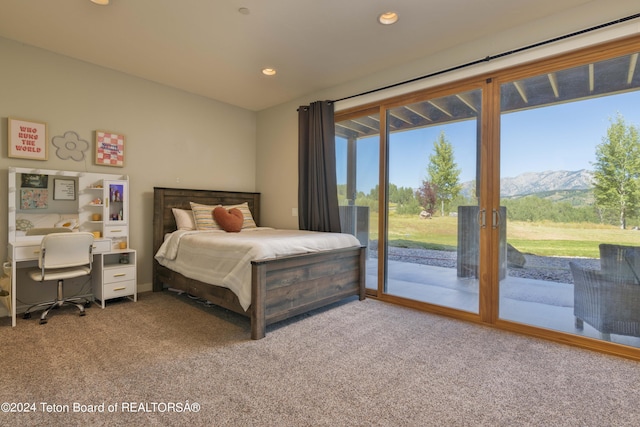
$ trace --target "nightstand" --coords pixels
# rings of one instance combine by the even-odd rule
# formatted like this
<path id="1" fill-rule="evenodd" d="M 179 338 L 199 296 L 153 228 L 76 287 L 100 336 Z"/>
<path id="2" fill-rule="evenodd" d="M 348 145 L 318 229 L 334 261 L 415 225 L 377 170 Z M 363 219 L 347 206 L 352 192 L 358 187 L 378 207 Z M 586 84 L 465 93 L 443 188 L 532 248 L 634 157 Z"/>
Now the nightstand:
<path id="1" fill-rule="evenodd" d="M 94 257 L 94 269 L 102 274 L 93 274 L 92 286 L 95 299 L 100 301 L 101 307 L 105 308 L 106 300 L 123 297 L 129 297 L 132 301 L 137 301 L 136 257 L 136 251 L 132 249 L 124 249 L 102 254 L 100 257 Z"/>

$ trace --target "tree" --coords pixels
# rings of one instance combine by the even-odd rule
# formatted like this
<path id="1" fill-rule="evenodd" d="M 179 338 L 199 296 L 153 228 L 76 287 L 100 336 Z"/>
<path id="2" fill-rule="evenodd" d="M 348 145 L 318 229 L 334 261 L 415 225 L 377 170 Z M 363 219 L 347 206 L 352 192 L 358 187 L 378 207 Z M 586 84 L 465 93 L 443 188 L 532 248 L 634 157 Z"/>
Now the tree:
<path id="1" fill-rule="evenodd" d="M 376 186 L 371 189 L 367 197 L 372 198 L 370 199 L 375 200 L 377 201 L 379 197 L 379 186 L 377 183 Z"/>
<path id="2" fill-rule="evenodd" d="M 416 198 L 425 211 L 432 215 L 434 214 L 436 208 L 437 196 L 437 191 L 434 185 L 430 181 L 423 180 L 421 187 L 416 191 Z"/>
<path id="3" fill-rule="evenodd" d="M 622 116 L 618 114 L 615 120 L 610 120 L 611 124 L 607 130 L 607 134 L 602 143 L 596 146 L 596 160 L 594 164 L 594 193 L 596 205 L 603 208 L 615 209 L 618 213 L 621 229 L 626 228 L 626 222 L 628 217 L 637 213 L 640 206 L 640 138 L 638 129 L 632 125 L 627 126 Z"/>
<path id="4" fill-rule="evenodd" d="M 453 146 L 447 141 L 444 132 L 441 132 L 437 140 L 434 144 L 434 154 L 430 155 L 428 169 L 429 181 L 435 188 L 437 192 L 437 196 L 441 204 L 441 215 L 444 216 L 444 207 L 454 198 L 460 193 L 462 187 L 459 182 L 459 176 L 461 172 L 454 160 Z"/>
<path id="5" fill-rule="evenodd" d="M 406 204 L 411 202 L 414 198 L 413 190 L 408 187 L 397 187 L 397 185 L 390 183 L 389 186 L 389 191 L 388 198 L 390 203 L 402 204 Z"/>

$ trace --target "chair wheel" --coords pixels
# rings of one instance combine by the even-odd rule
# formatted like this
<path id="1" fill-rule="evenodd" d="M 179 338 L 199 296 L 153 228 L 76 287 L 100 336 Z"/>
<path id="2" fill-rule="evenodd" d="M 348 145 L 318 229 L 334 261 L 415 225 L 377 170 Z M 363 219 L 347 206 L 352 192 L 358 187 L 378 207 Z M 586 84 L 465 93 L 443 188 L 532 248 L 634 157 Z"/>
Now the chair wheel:
<path id="1" fill-rule="evenodd" d="M 27 312 L 26 311 L 23 315 L 23 319 L 30 319 L 31 317 L 31 313 Z"/>
<path id="2" fill-rule="evenodd" d="M 40 319 L 40 322 L 39 322 L 42 326 L 42 324 L 46 324 L 47 322 L 47 320 L 45 319 Z"/>
<path id="3" fill-rule="evenodd" d="M 91 301 L 86 301 L 84 304 L 85 308 L 87 308 L 91 307 Z"/>
<path id="4" fill-rule="evenodd" d="M 81 315 L 81 317 L 86 315 L 86 312 L 85 311 L 81 311 L 79 314 L 80 317 Z"/>

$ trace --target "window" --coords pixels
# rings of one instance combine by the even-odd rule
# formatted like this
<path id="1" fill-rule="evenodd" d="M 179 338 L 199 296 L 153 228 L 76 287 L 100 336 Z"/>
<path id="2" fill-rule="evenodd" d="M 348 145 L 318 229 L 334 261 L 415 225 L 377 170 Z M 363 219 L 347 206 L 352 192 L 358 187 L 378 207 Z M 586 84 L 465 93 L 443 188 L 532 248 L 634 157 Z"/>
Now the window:
<path id="1" fill-rule="evenodd" d="M 640 188 L 640 117 L 637 107 L 640 103 L 640 71 L 637 66 L 638 52 L 500 83 L 501 184 L 501 205 L 506 207 L 509 249 L 512 268 L 508 277 L 500 282 L 500 318 L 579 335 L 640 347 L 640 307 L 629 307 L 634 290 L 625 286 L 636 282 L 633 273 L 640 264 L 640 235 L 632 228 L 640 226 L 640 200 L 634 195 Z M 623 255 L 619 252 L 609 256 L 604 249 L 612 245 L 621 250 L 632 247 Z M 617 257 L 617 267 L 608 266 L 604 257 Z M 608 176 L 609 180 L 597 174 L 599 167 Z M 631 277 L 620 278 L 626 269 Z M 601 197 L 608 191 L 612 197 Z"/>
<path id="2" fill-rule="evenodd" d="M 359 110 L 354 108 L 336 113 L 336 126 L 341 204 L 368 207 L 368 247 L 376 249 L 377 268 L 370 268 L 367 286 L 380 299 L 562 341 L 640 357 L 640 319 L 625 318 L 623 330 L 610 329 L 604 320 L 594 320 L 581 304 L 583 282 L 623 283 L 629 285 L 640 281 L 640 161 L 640 71 L 638 63 L 640 36 L 577 52 L 382 101 Z M 640 312 L 640 306 L 628 307 L 619 296 L 613 311 Z M 583 274 L 577 267 L 598 271 Z M 614 278 L 603 274 L 617 268 Z M 621 186 L 630 191 L 621 197 Z M 604 253 L 615 251 L 614 259 Z M 427 267 L 428 273 L 417 273 Z"/>

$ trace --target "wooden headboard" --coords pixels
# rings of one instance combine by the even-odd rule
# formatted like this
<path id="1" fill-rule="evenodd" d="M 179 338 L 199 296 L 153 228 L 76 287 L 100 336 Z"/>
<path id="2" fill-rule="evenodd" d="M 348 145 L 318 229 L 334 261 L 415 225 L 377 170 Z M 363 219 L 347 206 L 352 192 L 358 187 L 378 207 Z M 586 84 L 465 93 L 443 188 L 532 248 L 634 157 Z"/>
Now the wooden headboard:
<path id="1" fill-rule="evenodd" d="M 247 202 L 250 210 L 257 225 L 260 226 L 260 193 L 240 192 L 207 190 L 170 188 L 154 187 L 153 254 L 157 252 L 163 242 L 165 234 L 176 230 L 176 225 L 174 216 L 172 212 L 172 208 L 186 209 L 191 210 L 190 202 L 208 205 L 235 205 Z"/>

